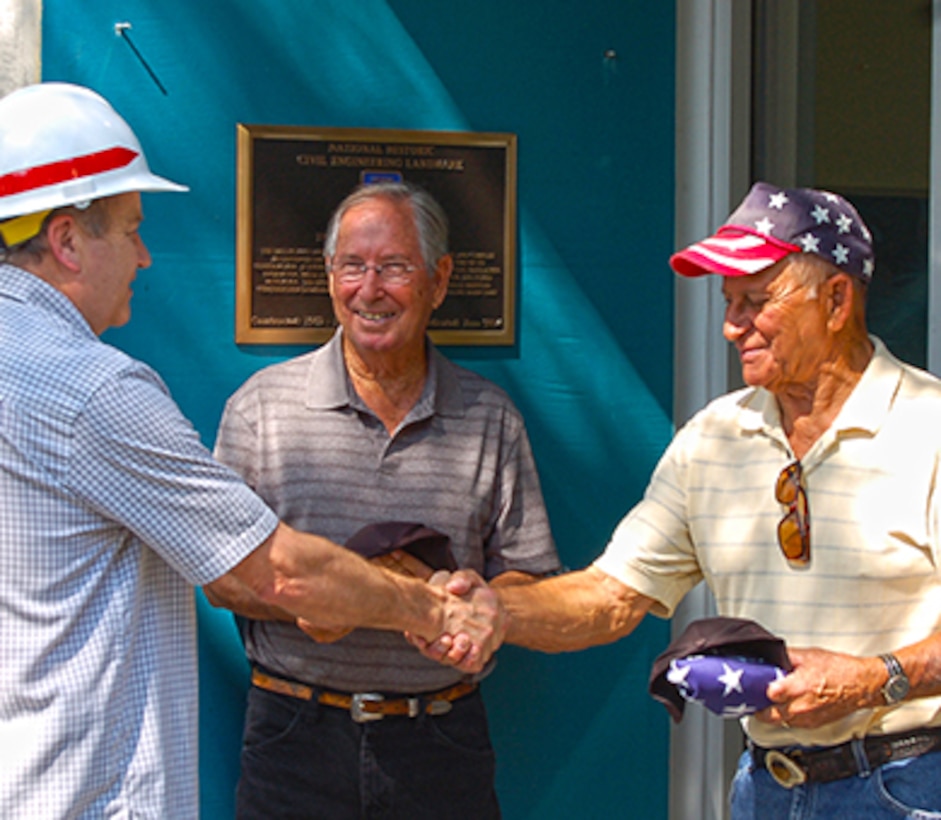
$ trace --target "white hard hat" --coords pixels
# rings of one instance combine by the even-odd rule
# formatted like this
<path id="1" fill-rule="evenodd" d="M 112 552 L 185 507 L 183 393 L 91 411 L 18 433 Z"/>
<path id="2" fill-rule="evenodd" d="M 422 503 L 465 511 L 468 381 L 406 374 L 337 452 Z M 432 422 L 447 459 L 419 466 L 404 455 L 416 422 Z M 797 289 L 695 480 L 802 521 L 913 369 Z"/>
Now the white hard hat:
<path id="1" fill-rule="evenodd" d="M 21 88 L 0 99 L 0 221 L 70 205 L 79 205 L 104 197 L 136 191 L 188 191 L 187 187 L 154 175 L 150 170 L 138 140 L 128 125 L 104 98 L 87 88 L 65 83 L 47 82 Z"/>

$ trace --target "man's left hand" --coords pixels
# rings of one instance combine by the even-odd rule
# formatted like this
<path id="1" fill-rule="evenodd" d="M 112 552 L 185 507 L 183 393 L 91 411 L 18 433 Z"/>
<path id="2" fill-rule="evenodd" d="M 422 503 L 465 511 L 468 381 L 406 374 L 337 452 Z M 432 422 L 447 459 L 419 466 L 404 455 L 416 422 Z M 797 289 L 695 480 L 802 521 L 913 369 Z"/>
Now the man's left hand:
<path id="1" fill-rule="evenodd" d="M 792 671 L 783 678 L 768 685 L 767 694 L 774 704 L 754 716 L 758 719 L 771 724 L 802 729 L 813 729 L 840 719 L 858 710 L 881 705 L 881 687 L 885 677 L 885 666 L 878 657 L 859 657 L 815 648 L 801 649 L 788 648 L 788 654 L 793 665 Z"/>

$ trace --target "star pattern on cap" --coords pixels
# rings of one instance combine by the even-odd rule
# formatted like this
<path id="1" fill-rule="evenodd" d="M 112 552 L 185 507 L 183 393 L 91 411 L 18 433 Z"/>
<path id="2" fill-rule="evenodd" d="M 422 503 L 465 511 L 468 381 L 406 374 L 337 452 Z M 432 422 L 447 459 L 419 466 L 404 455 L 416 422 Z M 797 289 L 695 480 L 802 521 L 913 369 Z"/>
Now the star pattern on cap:
<path id="1" fill-rule="evenodd" d="M 832 192 L 805 188 L 789 189 L 778 188 L 765 183 L 756 183 L 750 194 L 729 220 L 729 224 L 735 224 L 737 216 L 749 218 L 747 223 L 741 221 L 736 224 L 750 224 L 759 233 L 794 245 L 803 251 L 823 257 L 839 268 L 868 280 L 873 275 L 874 265 L 870 232 L 850 202 Z"/>
<path id="2" fill-rule="evenodd" d="M 809 233 L 808 233 L 798 238 L 798 242 L 805 253 L 819 253 L 819 239 L 815 236 Z"/>
<path id="3" fill-rule="evenodd" d="M 831 222 L 829 210 L 821 205 L 817 204 L 814 208 L 810 215 L 816 220 L 818 225 Z"/>
<path id="4" fill-rule="evenodd" d="M 871 234 L 853 204 L 836 193 L 808 188 L 781 188 L 765 182 L 756 182 L 746 197 L 715 234 L 671 256 L 671 265 L 681 275 L 694 276 L 711 273 L 727 276 L 753 275 L 778 262 L 791 253 L 800 252 L 815 254 L 847 273 L 868 281 L 874 273 L 874 260 Z"/>

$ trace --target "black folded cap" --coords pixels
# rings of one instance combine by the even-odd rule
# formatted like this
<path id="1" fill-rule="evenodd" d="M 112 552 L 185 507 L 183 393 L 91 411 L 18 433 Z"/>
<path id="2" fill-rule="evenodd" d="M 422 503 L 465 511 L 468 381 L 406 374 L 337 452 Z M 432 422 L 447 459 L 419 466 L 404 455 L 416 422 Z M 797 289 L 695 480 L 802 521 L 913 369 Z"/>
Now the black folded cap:
<path id="1" fill-rule="evenodd" d="M 348 539 L 345 546 L 366 558 L 371 558 L 401 549 L 408 552 L 434 570 L 445 569 L 454 572 L 458 567 L 450 548 L 450 537 L 421 523 L 392 521 L 385 521 L 364 526 Z"/>

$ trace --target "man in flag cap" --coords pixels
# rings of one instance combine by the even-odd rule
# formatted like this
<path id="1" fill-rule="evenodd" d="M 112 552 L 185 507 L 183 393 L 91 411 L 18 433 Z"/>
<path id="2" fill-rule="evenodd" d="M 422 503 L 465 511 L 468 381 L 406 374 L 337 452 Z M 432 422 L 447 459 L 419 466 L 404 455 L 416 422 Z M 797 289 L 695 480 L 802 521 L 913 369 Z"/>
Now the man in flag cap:
<path id="1" fill-rule="evenodd" d="M 671 265 L 681 276 L 721 275 L 726 305 L 723 333 L 738 351 L 746 387 L 709 403 L 678 432 L 658 465 L 642 501 L 621 521 L 602 555 L 587 569 L 524 586 L 498 590 L 511 616 L 507 641 L 547 651 L 563 651 L 611 641 L 629 633 L 647 612 L 668 618 L 688 590 L 704 579 L 715 596 L 720 615 L 751 620 L 787 642 L 789 669 L 766 686 L 771 705 L 741 720 L 749 743 L 731 790 L 732 818 L 856 818 L 941 817 L 941 381 L 898 360 L 865 327 L 864 306 L 875 264 L 870 233 L 854 206 L 837 194 L 809 189 L 787 189 L 759 182 L 716 234 L 673 255 Z M 719 663 L 726 688 L 738 686 L 740 671 Z"/>
<path id="2" fill-rule="evenodd" d="M 446 634 L 456 654 L 471 650 L 464 668 L 479 671 L 501 636 L 501 614 L 492 592 L 463 599 L 412 578 L 390 573 L 326 539 L 290 529 L 234 472 L 213 461 L 153 370 L 98 339 L 102 331 L 129 321 L 132 281 L 152 261 L 140 235 L 142 191 L 183 191 L 187 188 L 152 174 L 134 132 L 104 99 L 86 88 L 51 82 L 21 89 L 0 100 L 0 582 L 0 816 L 7 818 L 198 817 L 195 614 L 192 585 L 204 585 L 211 594 L 244 596 L 325 628 L 360 626 L 417 631 L 430 639 Z"/>

